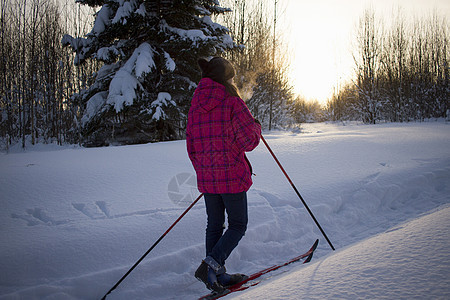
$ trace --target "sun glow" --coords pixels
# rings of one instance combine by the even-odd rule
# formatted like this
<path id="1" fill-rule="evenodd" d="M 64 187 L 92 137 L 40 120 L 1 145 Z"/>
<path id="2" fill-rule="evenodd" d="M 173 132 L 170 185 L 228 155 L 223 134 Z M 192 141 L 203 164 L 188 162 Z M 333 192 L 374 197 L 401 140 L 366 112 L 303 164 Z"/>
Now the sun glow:
<path id="1" fill-rule="evenodd" d="M 285 12 L 291 23 L 285 25 L 288 33 L 289 45 L 292 51 L 290 76 L 295 93 L 309 100 L 316 100 L 324 105 L 341 81 L 349 79 L 352 68 L 352 58 L 350 48 L 350 29 L 354 20 L 345 16 L 352 11 L 339 1 L 287 1 L 288 8 Z"/>
<path id="2" fill-rule="evenodd" d="M 450 18 L 450 1 L 446 0 L 385 0 L 381 1 L 373 0 L 323 0 L 319 1 L 303 0 L 278 0 L 279 8 L 277 28 L 278 34 L 288 41 L 288 46 L 290 50 L 290 79 L 295 93 L 309 100 L 317 100 L 322 104 L 326 103 L 338 86 L 342 86 L 344 82 L 349 82 L 353 76 L 354 65 L 352 44 L 354 44 L 357 24 L 365 9 L 372 7 L 378 15 L 388 19 L 400 6 L 404 11 L 407 18 L 413 18 L 422 15 L 432 13 L 433 9 L 446 13 Z"/>
<path id="3" fill-rule="evenodd" d="M 311 57 L 312 53 L 307 53 L 310 51 L 297 51 L 296 55 L 300 56 L 292 66 L 292 70 L 290 76 L 294 88 L 294 92 L 307 100 L 316 100 L 324 104 L 328 98 L 331 97 L 333 91 L 336 86 L 336 82 L 339 75 L 334 67 L 332 67 L 332 61 L 329 61 L 331 57 L 325 57 L 325 61 L 323 60 L 319 62 L 314 61 Z"/>

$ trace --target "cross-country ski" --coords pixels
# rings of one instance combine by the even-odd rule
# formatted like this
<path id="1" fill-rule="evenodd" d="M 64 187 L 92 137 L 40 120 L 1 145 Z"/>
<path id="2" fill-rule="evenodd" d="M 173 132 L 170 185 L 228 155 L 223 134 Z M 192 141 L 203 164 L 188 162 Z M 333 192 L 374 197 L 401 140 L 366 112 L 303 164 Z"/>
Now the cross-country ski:
<path id="1" fill-rule="evenodd" d="M 303 263 L 307 263 L 311 261 L 313 254 L 317 247 L 319 240 L 317 239 L 311 248 L 307 252 L 303 254 L 293 258 L 283 263 L 274 265 L 270 267 L 260 271 L 256 272 L 249 276 L 244 280 L 227 288 L 224 292 L 220 293 L 211 293 L 207 295 L 200 297 L 199 300 L 207 300 L 218 299 L 228 294 L 236 292 L 245 290 L 260 283 L 264 279 L 261 279 L 262 276 L 271 272 L 279 269 L 293 263 L 304 259 Z"/>

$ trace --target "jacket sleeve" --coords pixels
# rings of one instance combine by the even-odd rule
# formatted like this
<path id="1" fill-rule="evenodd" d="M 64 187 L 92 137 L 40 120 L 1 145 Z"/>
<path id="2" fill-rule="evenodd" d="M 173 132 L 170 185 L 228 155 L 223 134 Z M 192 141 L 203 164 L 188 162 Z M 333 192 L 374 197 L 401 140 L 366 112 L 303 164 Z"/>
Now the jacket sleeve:
<path id="1" fill-rule="evenodd" d="M 231 120 L 232 122 L 233 130 L 235 134 L 235 145 L 240 149 L 247 152 L 252 151 L 259 143 L 261 135 L 261 124 L 256 123 L 254 119 L 246 105 L 242 99 L 236 97 L 236 102 L 235 103 Z"/>

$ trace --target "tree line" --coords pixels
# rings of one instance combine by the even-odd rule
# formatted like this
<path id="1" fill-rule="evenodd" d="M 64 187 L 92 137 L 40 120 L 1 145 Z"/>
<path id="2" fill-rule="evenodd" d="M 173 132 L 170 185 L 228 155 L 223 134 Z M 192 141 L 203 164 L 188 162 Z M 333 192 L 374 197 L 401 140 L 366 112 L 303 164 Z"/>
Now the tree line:
<path id="1" fill-rule="evenodd" d="M 64 33 L 71 32 L 82 35 L 93 20 L 92 11 L 84 10 L 72 1 L 63 2 L 54 0 L 0 0 L 0 22 L 1 26 L 0 35 L 0 135 L 3 148 L 7 148 L 11 144 L 21 143 L 24 148 L 28 142 L 34 144 L 39 141 L 47 143 L 77 143 L 79 139 L 79 125 L 80 105 L 72 100 L 72 96 L 88 86 L 97 67 L 96 63 L 92 62 L 83 66 L 75 67 L 73 63 L 74 53 L 62 47 L 61 38 Z"/>
<path id="2" fill-rule="evenodd" d="M 450 66 L 450 51 L 449 47 L 450 37 L 449 26 L 447 18 L 435 12 L 428 16 L 407 21 L 400 7 L 389 24 L 384 19 L 377 18 L 373 9 L 367 9 L 360 19 L 355 40 L 354 58 L 355 64 L 355 75 L 352 81 L 341 86 L 328 103 L 327 112 L 331 120 L 360 120 L 367 123 L 375 123 L 380 121 L 403 122 L 445 117 L 449 108 L 450 90 L 449 80 Z"/>
<path id="3" fill-rule="evenodd" d="M 253 115 L 260 120 L 265 129 L 292 127 L 304 122 L 332 120 L 358 120 L 368 123 L 383 121 L 399 122 L 443 117 L 449 108 L 449 77 L 448 20 L 436 13 L 429 17 L 409 22 L 399 12 L 391 25 L 376 18 L 374 10 L 367 10 L 361 18 L 357 30 L 354 49 L 355 75 L 350 82 L 337 87 L 336 92 L 324 107 L 295 95 L 289 80 L 289 47 L 277 25 L 277 18 L 282 18 L 285 7 L 259 0 L 224 0 L 219 7 L 215 1 L 186 1 L 182 3 L 170 0 L 134 1 L 132 7 L 124 1 L 83 0 L 79 1 L 35 0 L 0 0 L 1 27 L 0 46 L 0 140 L 2 149 L 20 142 L 23 148 L 29 143 L 65 143 L 98 146 L 114 143 L 122 144 L 177 139 L 183 138 L 189 104 L 200 74 L 194 63 L 199 56 L 223 55 L 233 62 L 237 71 L 235 82 Z M 135 69 L 138 60 L 147 64 L 145 68 Z M 226 38 L 226 32 L 231 38 L 233 45 Z"/>

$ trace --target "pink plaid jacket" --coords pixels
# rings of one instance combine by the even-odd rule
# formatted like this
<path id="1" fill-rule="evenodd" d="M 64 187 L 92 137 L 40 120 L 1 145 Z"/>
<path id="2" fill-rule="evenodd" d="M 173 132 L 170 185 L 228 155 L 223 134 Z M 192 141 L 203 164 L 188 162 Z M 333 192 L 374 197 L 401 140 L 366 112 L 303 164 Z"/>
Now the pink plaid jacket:
<path id="1" fill-rule="evenodd" d="M 261 134 L 261 127 L 254 119 L 242 99 L 229 95 L 224 86 L 208 78 L 203 78 L 199 83 L 192 100 L 189 112 L 186 135 L 187 151 L 197 174 L 197 182 L 199 191 L 203 193 L 236 193 L 247 191 L 252 184 L 251 175 L 251 168 L 245 157 L 245 152 L 251 151 L 258 145 Z"/>

